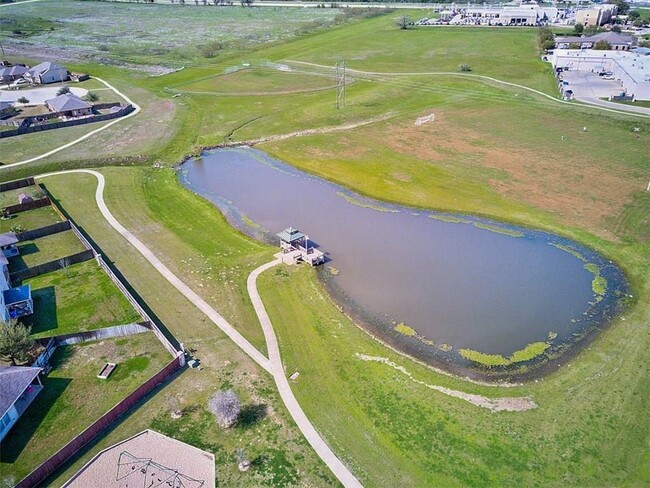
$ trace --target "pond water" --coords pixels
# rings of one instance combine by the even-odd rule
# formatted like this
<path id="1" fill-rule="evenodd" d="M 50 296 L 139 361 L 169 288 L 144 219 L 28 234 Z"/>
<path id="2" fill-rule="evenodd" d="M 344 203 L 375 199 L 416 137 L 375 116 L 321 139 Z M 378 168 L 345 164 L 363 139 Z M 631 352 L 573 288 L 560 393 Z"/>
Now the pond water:
<path id="1" fill-rule="evenodd" d="M 205 151 L 201 157 L 189 160 L 182 166 L 181 180 L 184 185 L 216 204 L 234 226 L 259 239 L 278 241 L 275 234 L 290 226 L 296 227 L 309 235 L 329 258 L 322 275 L 337 299 L 356 312 L 389 342 L 425 360 L 465 361 L 455 352 L 463 348 L 506 357 L 532 343 L 543 341 L 555 346 L 575 340 L 591 327 L 601 325 L 616 312 L 626 282 L 619 269 L 601 256 L 576 243 L 551 234 L 468 216 L 456 216 L 383 203 L 362 197 L 342 187 L 299 171 L 251 148 L 231 148 Z M 593 284 L 596 277 L 607 290 L 597 295 Z"/>

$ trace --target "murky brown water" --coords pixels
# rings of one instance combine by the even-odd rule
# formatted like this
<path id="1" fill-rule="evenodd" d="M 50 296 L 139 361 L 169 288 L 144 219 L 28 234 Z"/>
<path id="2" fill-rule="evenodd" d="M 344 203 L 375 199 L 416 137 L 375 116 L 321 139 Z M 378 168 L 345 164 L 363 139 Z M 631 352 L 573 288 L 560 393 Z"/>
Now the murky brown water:
<path id="1" fill-rule="evenodd" d="M 257 238 L 273 236 L 288 226 L 294 226 L 310 235 L 329 256 L 329 264 L 340 271 L 332 279 L 337 288 L 370 318 L 395 337 L 394 326 L 399 323 L 407 324 L 424 339 L 458 348 L 468 348 L 487 353 L 509 355 L 532 342 L 549 340 L 549 333 L 557 334 L 556 344 L 568 340 L 591 325 L 604 322 L 616 307 L 618 286 L 624 286 L 623 276 L 617 268 L 597 254 L 575 243 L 550 234 L 460 215 L 464 223 L 451 223 L 432 218 L 436 213 L 381 203 L 361 197 L 339 186 L 308 175 L 250 148 L 207 150 L 202 157 L 184 163 L 181 178 L 186 186 L 214 202 L 236 227 Z M 593 274 L 585 270 L 583 260 L 550 244 L 570 246 L 599 267 L 609 283 L 607 295 L 596 305 L 592 288 Z M 518 238 L 476 226 L 497 226 L 501 232 L 520 233 Z M 260 225 L 264 231 L 249 225 L 250 221 Z"/>

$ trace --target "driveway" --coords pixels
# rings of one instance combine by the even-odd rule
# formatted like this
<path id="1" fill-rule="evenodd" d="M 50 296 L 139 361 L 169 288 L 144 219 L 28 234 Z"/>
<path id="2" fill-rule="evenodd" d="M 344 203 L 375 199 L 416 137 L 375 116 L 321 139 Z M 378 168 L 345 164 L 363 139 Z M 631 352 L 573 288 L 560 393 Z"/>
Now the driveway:
<path id="1" fill-rule="evenodd" d="M 30 104 L 44 104 L 46 100 L 52 99 L 57 96 L 57 92 L 61 89 L 61 84 L 57 84 L 52 86 L 18 90 L 0 90 L 0 101 L 13 102 L 17 101 L 18 98 L 24 97 L 28 99 Z M 70 87 L 70 91 L 77 96 L 82 97 L 88 93 L 88 90 L 76 87 Z"/>

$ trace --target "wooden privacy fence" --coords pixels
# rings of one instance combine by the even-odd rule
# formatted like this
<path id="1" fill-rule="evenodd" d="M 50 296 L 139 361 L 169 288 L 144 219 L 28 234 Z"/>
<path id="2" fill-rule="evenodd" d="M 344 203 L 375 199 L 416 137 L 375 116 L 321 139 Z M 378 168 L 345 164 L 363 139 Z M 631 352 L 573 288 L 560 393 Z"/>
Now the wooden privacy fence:
<path id="1" fill-rule="evenodd" d="M 22 242 L 32 240 L 47 236 L 66 231 L 72 229 L 69 221 L 65 220 L 65 221 L 60 222 L 35 229 L 15 234 L 19 242 Z"/>
<path id="2" fill-rule="evenodd" d="M 37 486 L 56 471 L 82 448 L 116 420 L 140 401 L 155 388 L 181 367 L 181 352 L 170 363 L 112 408 L 99 419 L 92 424 L 39 466 L 16 485 L 16 488 L 32 488 Z"/>
<path id="3" fill-rule="evenodd" d="M 51 205 L 51 201 L 49 197 L 46 196 L 29 202 L 7 206 L 5 207 L 6 211 L 10 214 L 14 214 L 29 210 L 43 207 Z"/>
<path id="4" fill-rule="evenodd" d="M 126 115 L 132 112 L 134 108 L 130 103 L 116 112 L 105 114 L 92 116 L 83 118 L 57 122 L 47 123 L 40 125 L 28 125 L 24 123 L 20 127 L 16 129 L 0 131 L 0 138 L 10 137 L 28 133 L 38 132 L 48 130 L 80 125 L 102 121 L 118 118 Z"/>
<path id="5" fill-rule="evenodd" d="M 73 264 L 84 262 L 94 258 L 94 253 L 90 250 L 87 250 L 39 265 L 10 273 L 10 278 L 12 281 L 21 281 L 64 268 Z"/>
<path id="6" fill-rule="evenodd" d="M 35 185 L 34 177 L 26 178 L 3 183 L 0 183 L 0 192 L 3 192 L 12 190 L 26 187 Z"/>

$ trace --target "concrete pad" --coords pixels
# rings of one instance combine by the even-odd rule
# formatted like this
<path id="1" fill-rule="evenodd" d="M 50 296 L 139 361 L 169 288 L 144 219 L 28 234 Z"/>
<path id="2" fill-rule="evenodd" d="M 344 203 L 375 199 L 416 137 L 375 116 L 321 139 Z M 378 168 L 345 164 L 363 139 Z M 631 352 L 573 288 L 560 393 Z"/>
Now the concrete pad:
<path id="1" fill-rule="evenodd" d="M 62 87 L 59 83 L 54 86 L 46 86 L 37 88 L 18 90 L 0 90 L 0 101 L 12 102 L 16 102 L 18 98 L 24 97 L 28 99 L 30 105 L 44 104 L 46 100 L 52 99 L 57 96 L 57 93 Z M 70 87 L 71 93 L 80 97 L 85 96 L 88 92 L 88 90 L 77 87 Z"/>

